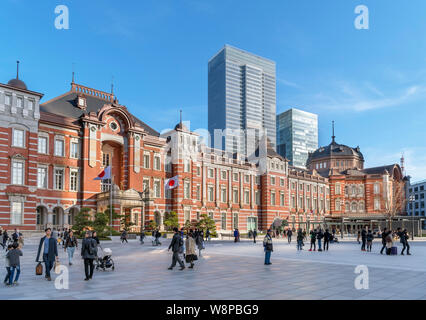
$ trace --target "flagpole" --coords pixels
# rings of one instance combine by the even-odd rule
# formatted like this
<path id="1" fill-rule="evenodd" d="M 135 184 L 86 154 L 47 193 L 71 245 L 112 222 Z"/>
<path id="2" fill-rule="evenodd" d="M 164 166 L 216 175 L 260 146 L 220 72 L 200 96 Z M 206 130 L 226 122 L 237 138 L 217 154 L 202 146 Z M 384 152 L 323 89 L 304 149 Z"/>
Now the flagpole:
<path id="1" fill-rule="evenodd" d="M 113 225 L 112 220 L 112 216 L 113 208 L 112 210 L 113 202 L 113 176 L 111 173 L 110 193 L 110 228 L 111 226 L 110 232 L 110 236 L 112 236 L 112 231 Z"/>

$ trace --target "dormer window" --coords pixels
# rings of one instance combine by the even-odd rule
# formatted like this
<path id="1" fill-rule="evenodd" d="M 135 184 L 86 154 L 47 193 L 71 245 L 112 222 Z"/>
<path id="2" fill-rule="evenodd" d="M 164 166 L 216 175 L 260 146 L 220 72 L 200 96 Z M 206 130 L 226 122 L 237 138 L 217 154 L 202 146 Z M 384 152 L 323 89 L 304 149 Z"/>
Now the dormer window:
<path id="1" fill-rule="evenodd" d="M 80 95 L 77 99 L 77 104 L 79 108 L 84 109 L 86 108 L 86 101 L 85 97 L 81 96 Z"/>

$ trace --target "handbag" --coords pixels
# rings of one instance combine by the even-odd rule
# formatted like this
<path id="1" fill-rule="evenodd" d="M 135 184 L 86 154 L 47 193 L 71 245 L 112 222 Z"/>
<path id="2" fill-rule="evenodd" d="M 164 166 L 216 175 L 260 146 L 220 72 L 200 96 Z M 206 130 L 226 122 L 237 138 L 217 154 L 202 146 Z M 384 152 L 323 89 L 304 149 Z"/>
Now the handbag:
<path id="1" fill-rule="evenodd" d="M 54 270 L 56 274 L 59 274 L 60 272 L 60 265 L 59 261 L 55 261 Z"/>
<path id="2" fill-rule="evenodd" d="M 43 267 L 41 263 L 42 262 L 38 262 L 38 264 L 36 266 L 36 275 L 42 275 L 43 273 Z"/>

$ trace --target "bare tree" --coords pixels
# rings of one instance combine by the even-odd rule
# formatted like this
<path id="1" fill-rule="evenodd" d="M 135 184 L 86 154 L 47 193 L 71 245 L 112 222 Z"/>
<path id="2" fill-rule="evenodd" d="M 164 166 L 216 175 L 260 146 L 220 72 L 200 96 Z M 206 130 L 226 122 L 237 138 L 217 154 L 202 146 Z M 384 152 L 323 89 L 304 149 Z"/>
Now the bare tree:
<path id="1" fill-rule="evenodd" d="M 398 215 L 402 215 L 406 214 L 406 207 L 407 201 L 405 187 L 405 182 L 397 179 L 393 179 L 390 185 L 390 189 L 386 197 L 385 202 L 386 204 L 385 213 L 387 217 L 389 229 L 392 230 L 392 222 L 394 217 Z"/>

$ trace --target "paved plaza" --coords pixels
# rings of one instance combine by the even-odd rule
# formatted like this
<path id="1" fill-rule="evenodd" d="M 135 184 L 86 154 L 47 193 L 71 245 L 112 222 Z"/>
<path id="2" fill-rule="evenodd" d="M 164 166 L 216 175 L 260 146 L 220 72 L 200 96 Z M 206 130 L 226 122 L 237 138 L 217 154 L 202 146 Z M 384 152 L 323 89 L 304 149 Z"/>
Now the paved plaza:
<path id="1" fill-rule="evenodd" d="M 296 252 L 295 243 L 290 244 L 283 240 L 275 241 L 270 267 L 263 264 L 263 249 L 261 241 L 254 245 L 250 240 L 236 243 L 226 240 L 207 243 L 203 258 L 196 262 L 195 268 L 180 271 L 178 267 L 171 271 L 166 269 L 170 265 L 171 254 L 166 251 L 170 240 L 163 240 L 162 246 L 153 248 L 148 237 L 143 246 L 136 240 L 129 240 L 129 244 L 121 244 L 118 239 L 103 242 L 102 246 L 111 248 L 116 266 L 115 271 L 96 271 L 92 281 L 84 282 L 84 266 L 77 250 L 74 259 L 74 265 L 69 268 L 69 289 L 55 290 L 54 280 L 57 275 L 53 273 L 53 281 L 49 282 L 42 276 L 35 276 L 36 240 L 28 240 L 23 251 L 24 255 L 21 261 L 21 272 L 20 285 L 15 287 L 0 286 L 0 299 L 176 299 L 180 300 L 191 299 L 340 299 L 426 299 L 426 270 L 424 264 L 426 253 L 426 242 L 416 241 L 411 243 L 412 256 L 388 256 L 379 254 L 380 240 L 375 240 L 372 253 L 361 252 L 358 244 L 354 242 L 345 242 L 330 245 L 330 252 Z M 354 281 L 357 276 L 354 271 L 357 265 L 367 265 L 369 272 L 369 290 L 355 290 Z M 66 253 L 60 249 L 60 261 L 67 266 Z"/>

